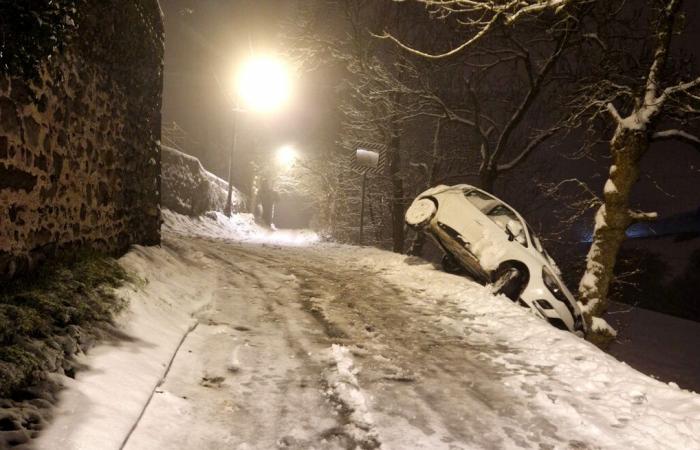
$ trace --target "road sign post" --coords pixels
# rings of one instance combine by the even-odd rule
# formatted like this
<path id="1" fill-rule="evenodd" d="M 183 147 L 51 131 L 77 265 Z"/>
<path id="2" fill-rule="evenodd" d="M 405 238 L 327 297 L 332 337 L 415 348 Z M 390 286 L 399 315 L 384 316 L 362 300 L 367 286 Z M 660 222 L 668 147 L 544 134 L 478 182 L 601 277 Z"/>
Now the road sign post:
<path id="1" fill-rule="evenodd" d="M 359 237 L 358 241 L 361 246 L 363 242 L 364 220 L 365 197 L 367 174 L 370 169 L 376 169 L 379 165 L 379 154 L 380 153 L 364 149 L 358 148 L 356 151 L 356 161 L 358 165 L 364 168 L 362 179 L 361 200 L 361 209 L 360 220 Z"/>

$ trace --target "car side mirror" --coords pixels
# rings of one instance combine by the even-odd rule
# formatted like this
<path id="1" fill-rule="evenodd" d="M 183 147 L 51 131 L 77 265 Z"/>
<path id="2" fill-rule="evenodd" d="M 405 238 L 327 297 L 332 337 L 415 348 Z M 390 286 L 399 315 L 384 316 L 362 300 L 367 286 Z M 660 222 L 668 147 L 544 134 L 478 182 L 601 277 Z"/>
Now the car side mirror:
<path id="1" fill-rule="evenodd" d="M 522 226 L 514 220 L 509 220 L 506 225 L 506 232 L 508 235 L 509 242 L 515 240 L 521 236 L 522 230 Z M 520 239 L 517 240 L 520 242 Z"/>

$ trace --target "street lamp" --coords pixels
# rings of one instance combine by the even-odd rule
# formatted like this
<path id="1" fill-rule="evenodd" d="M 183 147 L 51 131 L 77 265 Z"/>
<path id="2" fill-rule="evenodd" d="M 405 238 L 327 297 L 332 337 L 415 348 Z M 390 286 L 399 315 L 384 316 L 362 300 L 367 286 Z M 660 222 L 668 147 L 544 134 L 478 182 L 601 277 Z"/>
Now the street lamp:
<path id="1" fill-rule="evenodd" d="M 289 98 L 290 92 L 290 82 L 286 66 L 279 60 L 268 57 L 249 60 L 243 65 L 239 74 L 237 90 L 242 100 L 248 108 L 260 112 L 268 112 L 277 108 Z"/>
<path id="2" fill-rule="evenodd" d="M 286 145 L 279 148 L 276 153 L 276 159 L 279 166 L 286 169 L 291 168 L 296 160 L 298 155 L 296 151 L 291 145 Z"/>
<path id="3" fill-rule="evenodd" d="M 231 216 L 233 162 L 237 141 L 237 130 L 238 114 L 244 111 L 269 112 L 281 106 L 290 97 L 290 82 L 288 71 L 282 62 L 271 57 L 257 57 L 242 63 L 237 76 L 234 97 L 234 109 L 232 146 L 229 153 L 228 170 L 228 193 L 224 212 L 227 217 Z M 241 103 L 245 106 L 245 110 L 241 110 Z"/>

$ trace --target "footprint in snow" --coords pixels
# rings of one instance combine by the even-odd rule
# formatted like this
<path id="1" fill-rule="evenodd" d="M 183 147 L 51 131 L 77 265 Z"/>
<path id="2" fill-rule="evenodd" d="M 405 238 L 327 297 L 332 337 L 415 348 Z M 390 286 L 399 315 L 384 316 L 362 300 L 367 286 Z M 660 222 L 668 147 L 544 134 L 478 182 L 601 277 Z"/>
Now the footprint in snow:
<path id="1" fill-rule="evenodd" d="M 221 376 L 203 376 L 199 384 L 202 386 L 209 388 L 220 388 L 225 380 L 225 378 Z"/>

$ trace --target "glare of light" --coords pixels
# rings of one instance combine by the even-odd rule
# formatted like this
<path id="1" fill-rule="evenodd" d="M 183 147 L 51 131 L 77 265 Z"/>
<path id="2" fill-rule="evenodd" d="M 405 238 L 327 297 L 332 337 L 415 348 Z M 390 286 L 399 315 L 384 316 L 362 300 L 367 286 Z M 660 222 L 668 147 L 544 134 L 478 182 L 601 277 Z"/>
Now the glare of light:
<path id="1" fill-rule="evenodd" d="M 288 145 L 278 148 L 276 155 L 277 163 L 281 166 L 287 168 L 291 167 L 297 159 L 297 153 L 295 149 Z"/>
<path id="2" fill-rule="evenodd" d="M 269 57 L 258 57 L 250 60 L 243 64 L 238 75 L 237 92 L 245 107 L 260 112 L 268 112 L 281 106 L 290 96 L 290 85 L 289 72 L 282 61 Z"/>

